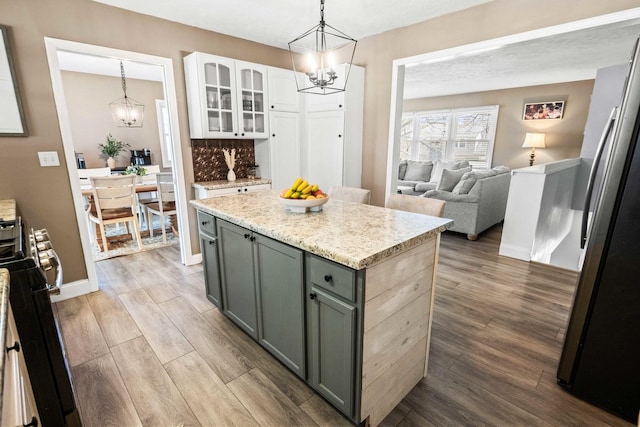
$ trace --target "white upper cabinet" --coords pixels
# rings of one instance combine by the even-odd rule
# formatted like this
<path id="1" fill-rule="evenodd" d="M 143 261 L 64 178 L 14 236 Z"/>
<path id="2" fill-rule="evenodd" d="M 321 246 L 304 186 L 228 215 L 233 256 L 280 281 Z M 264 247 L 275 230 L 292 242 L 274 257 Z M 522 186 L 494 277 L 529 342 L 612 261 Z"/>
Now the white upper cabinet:
<path id="1" fill-rule="evenodd" d="M 207 54 L 196 52 L 185 57 L 184 60 L 190 130 L 191 138 L 197 139 L 208 138 L 267 138 L 267 121 L 265 111 L 267 99 L 266 88 L 266 67 Z"/>
<path id="2" fill-rule="evenodd" d="M 271 67 L 268 70 L 269 94 L 270 103 L 269 107 L 270 111 L 301 112 L 301 95 L 297 90 L 297 86 L 294 77 L 294 71 Z"/>
<path id="3" fill-rule="evenodd" d="M 268 121 L 266 116 L 267 106 L 267 67 L 260 65 L 246 62 L 236 61 L 235 63 L 236 75 L 238 115 L 239 121 L 238 125 L 240 137 L 247 138 L 267 138 L 267 125 Z"/>

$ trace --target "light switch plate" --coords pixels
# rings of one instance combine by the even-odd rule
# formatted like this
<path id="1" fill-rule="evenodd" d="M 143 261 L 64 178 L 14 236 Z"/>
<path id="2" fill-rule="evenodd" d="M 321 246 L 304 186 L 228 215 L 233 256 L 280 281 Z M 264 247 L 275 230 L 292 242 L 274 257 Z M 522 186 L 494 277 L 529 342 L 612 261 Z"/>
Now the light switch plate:
<path id="1" fill-rule="evenodd" d="M 60 166 L 58 155 L 56 151 L 50 151 L 46 152 L 38 152 L 38 155 L 41 167 L 45 167 Z"/>

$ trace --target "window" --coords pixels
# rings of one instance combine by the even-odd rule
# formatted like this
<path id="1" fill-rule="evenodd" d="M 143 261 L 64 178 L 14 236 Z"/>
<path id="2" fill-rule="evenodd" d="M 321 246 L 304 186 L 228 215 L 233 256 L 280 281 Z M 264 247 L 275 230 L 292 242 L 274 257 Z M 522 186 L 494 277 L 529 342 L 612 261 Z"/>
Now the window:
<path id="1" fill-rule="evenodd" d="M 491 168 L 494 142 L 499 105 L 406 113 L 402 115 L 400 145 L 400 159 L 408 159 L 422 161 L 460 161 L 467 160 L 474 169 L 486 169 Z"/>
<path id="2" fill-rule="evenodd" d="M 160 143 L 163 168 L 172 168 L 172 142 L 170 124 L 168 113 L 168 111 L 165 100 L 155 99 Z"/>

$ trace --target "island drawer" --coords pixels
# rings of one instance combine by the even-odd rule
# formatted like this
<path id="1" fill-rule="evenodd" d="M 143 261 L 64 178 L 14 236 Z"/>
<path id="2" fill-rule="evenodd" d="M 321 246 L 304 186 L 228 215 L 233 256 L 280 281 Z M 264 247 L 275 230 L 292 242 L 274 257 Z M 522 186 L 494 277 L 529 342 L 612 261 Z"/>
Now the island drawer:
<path id="1" fill-rule="evenodd" d="M 356 301 L 355 271 L 346 267 L 312 255 L 309 259 L 310 278 L 313 285 L 327 290 L 352 302 Z"/>
<path id="2" fill-rule="evenodd" d="M 213 216 L 202 211 L 198 210 L 197 214 L 198 218 L 199 231 L 210 235 L 211 236 L 216 236 L 215 220 Z"/>

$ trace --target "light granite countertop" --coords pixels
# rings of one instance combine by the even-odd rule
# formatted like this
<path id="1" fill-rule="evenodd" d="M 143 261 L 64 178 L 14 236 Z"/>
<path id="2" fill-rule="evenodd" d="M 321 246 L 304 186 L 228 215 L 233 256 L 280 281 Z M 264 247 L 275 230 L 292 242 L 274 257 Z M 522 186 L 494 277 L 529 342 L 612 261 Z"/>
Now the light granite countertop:
<path id="1" fill-rule="evenodd" d="M 220 180 L 201 182 L 196 182 L 192 184 L 192 188 L 202 188 L 206 190 L 212 190 L 226 188 L 232 188 L 246 186 L 250 186 L 264 184 L 270 184 L 272 180 L 268 179 L 256 179 L 240 178 L 235 181 Z"/>
<path id="2" fill-rule="evenodd" d="M 16 217 L 16 203 L 14 199 L 0 199 L 0 221 L 15 221 Z"/>
<path id="3" fill-rule="evenodd" d="M 195 208 L 279 241 L 358 270 L 367 268 L 389 257 L 418 245 L 444 230 L 452 224 L 453 220 L 360 204 L 330 199 L 320 212 L 298 213 L 290 213 L 278 200 L 278 189 L 190 201 Z"/>

